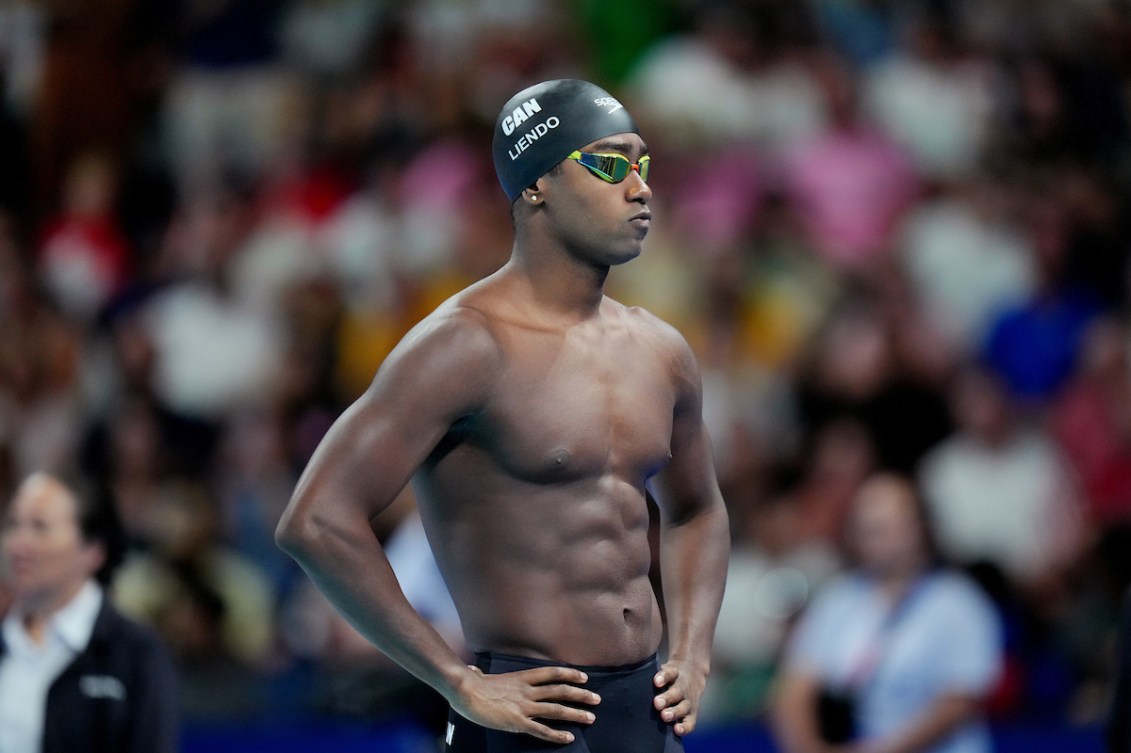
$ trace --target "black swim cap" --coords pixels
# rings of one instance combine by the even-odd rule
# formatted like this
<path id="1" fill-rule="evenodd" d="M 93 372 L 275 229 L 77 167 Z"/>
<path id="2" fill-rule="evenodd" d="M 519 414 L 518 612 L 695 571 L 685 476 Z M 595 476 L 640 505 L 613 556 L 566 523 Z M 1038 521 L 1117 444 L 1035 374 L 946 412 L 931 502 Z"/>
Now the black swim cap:
<path id="1" fill-rule="evenodd" d="M 575 150 L 605 136 L 638 131 L 636 123 L 620 103 L 607 92 L 594 84 L 580 80 L 564 79 L 543 82 L 522 90 L 511 98 L 502 109 L 497 120 L 493 140 L 493 156 L 496 172 L 504 191 L 512 202 L 529 186 Z"/>

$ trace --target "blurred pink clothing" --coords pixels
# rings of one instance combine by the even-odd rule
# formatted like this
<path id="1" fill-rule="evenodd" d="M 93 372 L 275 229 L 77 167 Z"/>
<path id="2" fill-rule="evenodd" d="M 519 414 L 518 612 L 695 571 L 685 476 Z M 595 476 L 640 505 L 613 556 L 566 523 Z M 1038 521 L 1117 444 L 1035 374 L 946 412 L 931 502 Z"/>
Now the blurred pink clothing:
<path id="1" fill-rule="evenodd" d="M 1131 426 L 1128 421 L 1127 386 L 1117 385 L 1115 390 L 1097 380 L 1078 379 L 1057 398 L 1050 415 L 1051 430 L 1078 475 L 1085 494 L 1092 521 L 1103 526 L 1131 520 Z"/>
<path id="2" fill-rule="evenodd" d="M 918 182 L 910 161 L 899 148 L 880 134 L 863 129 L 831 131 L 797 148 L 783 164 L 783 184 L 814 246 L 829 262 L 839 267 L 865 266 L 888 254 L 893 231 L 916 194 Z"/>

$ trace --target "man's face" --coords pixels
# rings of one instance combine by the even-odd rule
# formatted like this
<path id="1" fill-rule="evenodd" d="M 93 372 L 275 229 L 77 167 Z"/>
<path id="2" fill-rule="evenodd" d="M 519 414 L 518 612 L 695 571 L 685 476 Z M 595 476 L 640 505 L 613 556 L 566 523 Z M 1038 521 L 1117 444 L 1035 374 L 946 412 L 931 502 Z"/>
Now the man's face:
<path id="1" fill-rule="evenodd" d="M 652 192 L 637 170 L 630 170 L 627 177 L 619 183 L 608 182 L 574 159 L 566 159 L 557 172 L 540 179 L 547 183 L 546 200 L 558 236 L 588 260 L 601 265 L 613 265 L 626 262 L 640 254 L 643 241 L 650 229 L 651 213 L 648 205 Z M 637 163 L 648 151 L 641 137 L 633 132 L 600 139 L 581 148 L 581 152 L 624 155 L 631 163 Z"/>
<path id="2" fill-rule="evenodd" d="M 76 500 L 66 487 L 54 479 L 38 475 L 30 478 L 21 485 L 7 512 L 0 541 L 6 579 L 17 601 L 48 604 L 67 599 L 100 567 L 103 557 L 102 548 L 83 539 L 78 525 Z"/>

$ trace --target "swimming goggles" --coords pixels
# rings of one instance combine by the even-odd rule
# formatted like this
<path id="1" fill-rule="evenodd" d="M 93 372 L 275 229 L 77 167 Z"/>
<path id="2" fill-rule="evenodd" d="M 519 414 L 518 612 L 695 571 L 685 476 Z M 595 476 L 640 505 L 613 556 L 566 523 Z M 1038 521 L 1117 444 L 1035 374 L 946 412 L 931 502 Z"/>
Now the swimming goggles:
<path id="1" fill-rule="evenodd" d="M 632 171 L 637 171 L 643 181 L 647 181 L 650 170 L 650 156 L 646 155 L 641 157 L 638 162 L 634 163 L 620 153 L 599 153 L 575 151 L 566 157 L 575 160 L 598 177 L 610 183 L 619 183 L 626 179 Z"/>

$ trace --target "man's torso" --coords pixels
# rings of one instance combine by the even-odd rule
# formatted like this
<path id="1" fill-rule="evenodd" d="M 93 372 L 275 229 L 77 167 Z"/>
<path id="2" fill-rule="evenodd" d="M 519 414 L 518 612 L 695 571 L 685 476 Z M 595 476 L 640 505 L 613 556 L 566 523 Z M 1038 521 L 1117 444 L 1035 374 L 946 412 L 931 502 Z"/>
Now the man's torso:
<path id="1" fill-rule="evenodd" d="M 600 317 L 568 328 L 538 328 L 502 317 L 486 317 L 502 358 L 483 409 L 456 422 L 415 479 L 422 516 L 472 647 L 587 664 L 621 664 L 653 654 L 660 640 L 660 615 L 651 582 L 650 518 L 644 482 L 667 464 L 677 388 L 672 369 L 672 339 L 647 315 L 607 301 Z"/>

